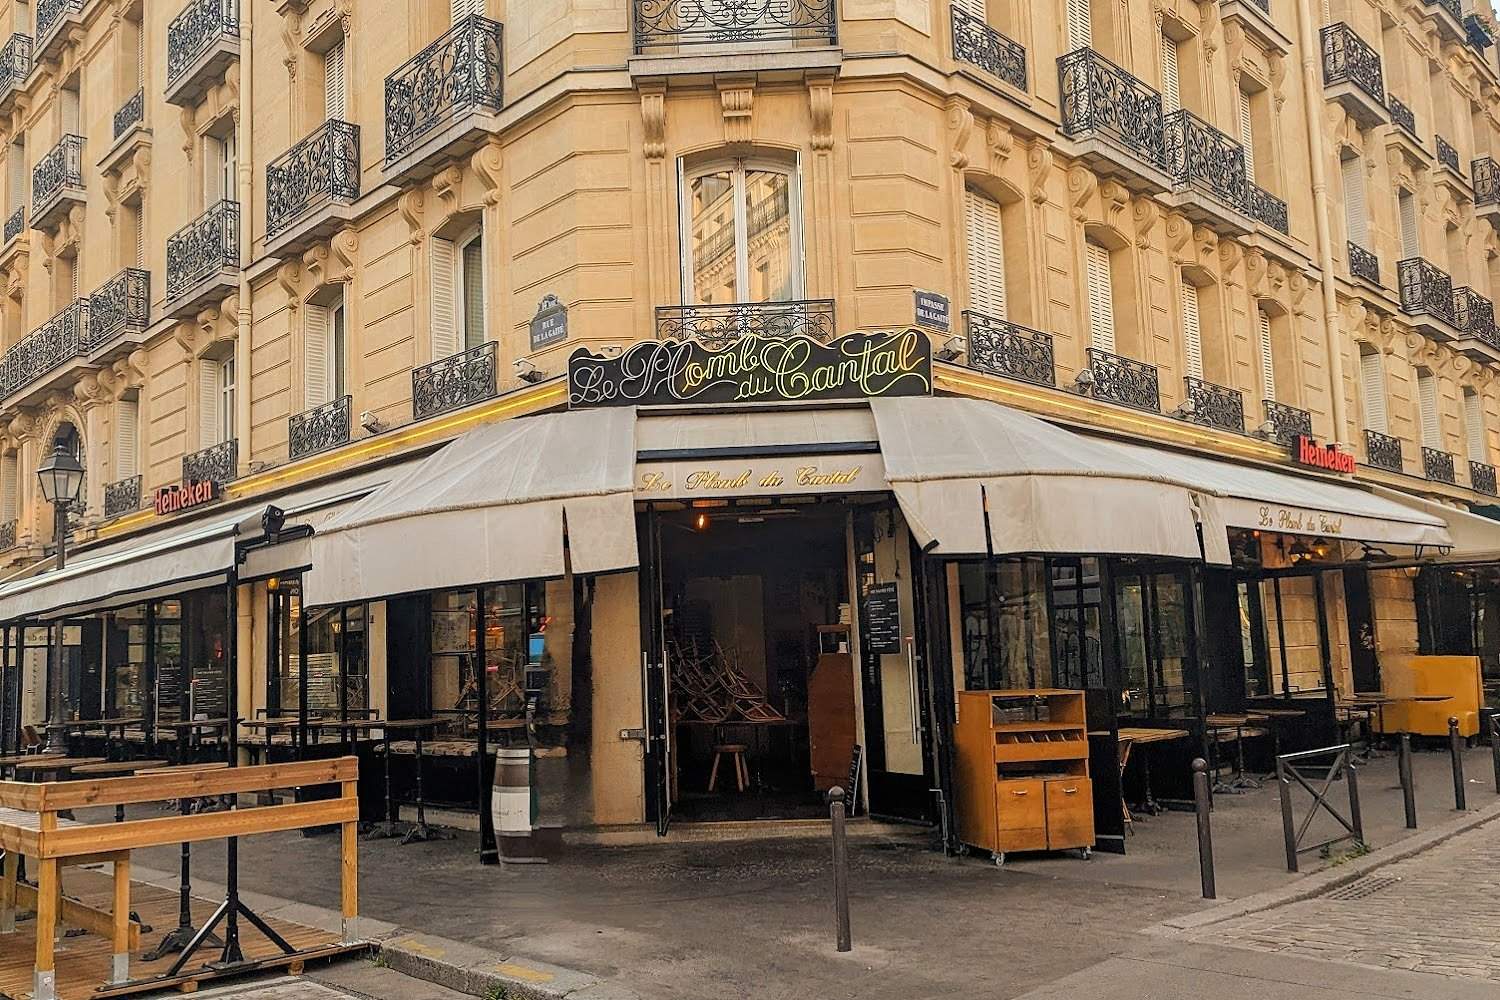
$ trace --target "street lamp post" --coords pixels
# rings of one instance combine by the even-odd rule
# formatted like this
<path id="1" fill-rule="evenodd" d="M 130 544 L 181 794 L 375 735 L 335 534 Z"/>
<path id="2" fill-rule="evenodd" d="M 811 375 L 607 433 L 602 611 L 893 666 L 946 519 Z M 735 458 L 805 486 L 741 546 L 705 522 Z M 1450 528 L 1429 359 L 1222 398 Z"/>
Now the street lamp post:
<path id="1" fill-rule="evenodd" d="M 54 508 L 54 534 L 56 549 L 56 570 L 64 569 L 66 561 L 67 512 L 77 498 L 84 478 L 84 471 L 80 463 L 62 443 L 58 443 L 54 451 L 36 469 L 42 496 Z M 63 669 L 64 646 L 63 641 L 63 624 L 59 621 L 54 625 L 55 637 L 53 657 L 54 694 L 50 714 L 54 723 L 61 723 L 64 682 Z M 48 729 L 47 750 L 61 749 L 60 729 Z"/>

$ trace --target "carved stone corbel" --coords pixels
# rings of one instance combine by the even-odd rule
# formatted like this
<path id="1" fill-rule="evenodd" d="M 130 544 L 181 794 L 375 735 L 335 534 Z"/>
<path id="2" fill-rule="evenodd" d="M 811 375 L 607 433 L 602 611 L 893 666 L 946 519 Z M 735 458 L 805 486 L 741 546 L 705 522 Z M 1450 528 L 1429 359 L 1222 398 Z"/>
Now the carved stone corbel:
<path id="1" fill-rule="evenodd" d="M 948 130 L 950 134 L 950 165 L 955 169 L 961 171 L 968 167 L 970 160 L 967 146 L 974 124 L 974 116 L 968 101 L 960 97 L 950 97 L 946 105 Z"/>
<path id="2" fill-rule="evenodd" d="M 833 77 L 826 75 L 811 78 L 808 85 L 810 114 L 812 127 L 811 140 L 812 149 L 816 152 L 827 152 L 832 150 L 834 142 L 833 131 Z"/>
<path id="3" fill-rule="evenodd" d="M 1067 171 L 1067 188 L 1070 205 L 1070 213 L 1075 222 L 1082 222 L 1086 220 L 1088 202 L 1098 189 L 1099 183 L 1097 175 L 1084 165 L 1075 163 Z"/>
<path id="4" fill-rule="evenodd" d="M 480 179 L 484 187 L 483 199 L 486 205 L 497 205 L 501 198 L 503 183 L 503 160 L 500 142 L 495 138 L 476 149 L 470 159 L 470 167 Z"/>
<path id="5" fill-rule="evenodd" d="M 753 137 L 754 80 L 738 79 L 719 81 L 718 86 L 724 130 L 724 141 L 730 148 L 751 144 Z"/>
<path id="6" fill-rule="evenodd" d="M 666 115 L 665 86 L 659 85 L 644 86 L 641 95 L 641 111 L 643 127 L 643 152 L 647 160 L 662 160 L 666 154 L 665 135 Z"/>
<path id="7" fill-rule="evenodd" d="M 1031 199 L 1034 204 L 1041 205 L 1046 203 L 1048 199 L 1047 185 L 1052 173 L 1054 162 L 1054 155 L 1050 146 L 1044 139 L 1039 137 L 1031 142 L 1027 149 L 1027 165 Z"/>
<path id="8" fill-rule="evenodd" d="M 302 271 L 300 261 L 293 259 L 282 261 L 277 270 L 277 281 L 287 298 L 287 308 L 294 314 L 301 304 L 300 286 Z"/>
<path id="9" fill-rule="evenodd" d="M 411 245 L 418 246 L 424 237 L 423 216 L 425 200 L 423 191 L 419 188 L 409 188 L 398 197 L 398 209 L 408 228 L 408 238 Z"/>

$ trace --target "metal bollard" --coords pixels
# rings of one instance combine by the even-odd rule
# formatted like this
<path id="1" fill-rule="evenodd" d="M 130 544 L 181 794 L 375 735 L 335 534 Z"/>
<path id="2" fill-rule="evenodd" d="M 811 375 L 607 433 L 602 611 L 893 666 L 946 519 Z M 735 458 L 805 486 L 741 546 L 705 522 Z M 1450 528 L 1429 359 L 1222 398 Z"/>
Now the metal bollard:
<path id="1" fill-rule="evenodd" d="M 845 791 L 836 785 L 828 793 L 830 808 L 836 918 L 836 944 L 838 952 L 848 952 L 852 948 L 848 893 L 848 866 L 845 815 Z"/>
<path id="2" fill-rule="evenodd" d="M 1466 811 L 1466 794 L 1462 755 L 1462 743 L 1458 728 L 1458 721 L 1456 717 L 1450 717 L 1448 721 L 1450 750 L 1453 774 L 1455 810 L 1460 811 Z"/>
<path id="3" fill-rule="evenodd" d="M 1491 744 L 1495 783 L 1496 794 L 1500 796 L 1500 711 L 1491 716 Z"/>
<path id="4" fill-rule="evenodd" d="M 1210 784 L 1207 772 L 1207 761 L 1197 757 L 1192 763 L 1194 796 L 1195 801 L 1202 896 L 1206 899 L 1216 899 L 1215 877 L 1210 818 L 1211 801 L 1210 796 Z"/>
<path id="5" fill-rule="evenodd" d="M 1418 824 L 1411 756 L 1411 747 L 1410 734 L 1403 732 L 1400 737 L 1399 756 L 1399 773 L 1404 803 L 1406 829 L 1416 829 Z"/>

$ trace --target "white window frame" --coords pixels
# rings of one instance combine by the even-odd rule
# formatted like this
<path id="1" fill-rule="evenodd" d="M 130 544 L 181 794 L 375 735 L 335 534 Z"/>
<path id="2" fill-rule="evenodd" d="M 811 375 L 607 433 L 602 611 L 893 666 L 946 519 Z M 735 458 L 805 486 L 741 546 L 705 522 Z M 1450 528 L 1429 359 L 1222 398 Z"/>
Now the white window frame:
<path id="1" fill-rule="evenodd" d="M 234 357 L 232 354 L 215 362 L 219 412 L 218 414 L 220 438 L 221 443 L 235 438 L 235 402 L 237 394 L 237 377 Z"/>
<path id="2" fill-rule="evenodd" d="M 487 316 L 489 300 L 487 269 L 484 265 L 484 232 L 482 225 L 469 230 L 455 242 L 453 286 L 454 326 L 456 342 L 460 351 L 468 350 L 485 343 L 487 339 Z M 476 240 L 480 242 L 480 293 L 479 328 L 476 336 L 470 338 L 467 303 L 468 291 L 465 268 L 465 255 L 468 249 Z"/>
<path id="3" fill-rule="evenodd" d="M 788 179 L 789 221 L 791 238 L 788 250 L 792 271 L 792 301 L 804 299 L 806 274 L 803 233 L 801 161 L 800 155 L 790 162 L 764 157 L 713 160 L 688 167 L 683 159 L 678 159 L 679 254 L 681 265 L 681 302 L 685 305 L 697 304 L 690 300 L 694 293 L 692 246 L 691 182 L 701 176 L 728 171 L 733 175 L 733 193 L 736 265 L 736 302 L 745 302 L 749 286 L 748 223 L 744 194 L 747 172 L 764 171 L 784 174 Z"/>

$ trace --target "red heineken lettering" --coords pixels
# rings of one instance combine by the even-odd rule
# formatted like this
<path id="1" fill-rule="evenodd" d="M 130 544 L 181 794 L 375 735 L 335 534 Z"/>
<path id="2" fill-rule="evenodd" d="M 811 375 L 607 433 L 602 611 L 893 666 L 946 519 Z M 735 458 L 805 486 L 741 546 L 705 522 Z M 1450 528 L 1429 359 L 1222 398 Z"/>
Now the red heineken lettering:
<path id="1" fill-rule="evenodd" d="M 158 488 L 154 495 L 154 510 L 157 515 L 165 515 L 214 501 L 219 497 L 218 484 L 210 480 L 174 484 Z"/>
<path id="2" fill-rule="evenodd" d="M 1322 444 L 1305 435 L 1299 435 L 1292 441 L 1291 452 L 1292 459 L 1299 464 L 1309 467 L 1352 475 L 1355 471 L 1355 458 L 1353 454 L 1341 451 L 1335 447 Z"/>

